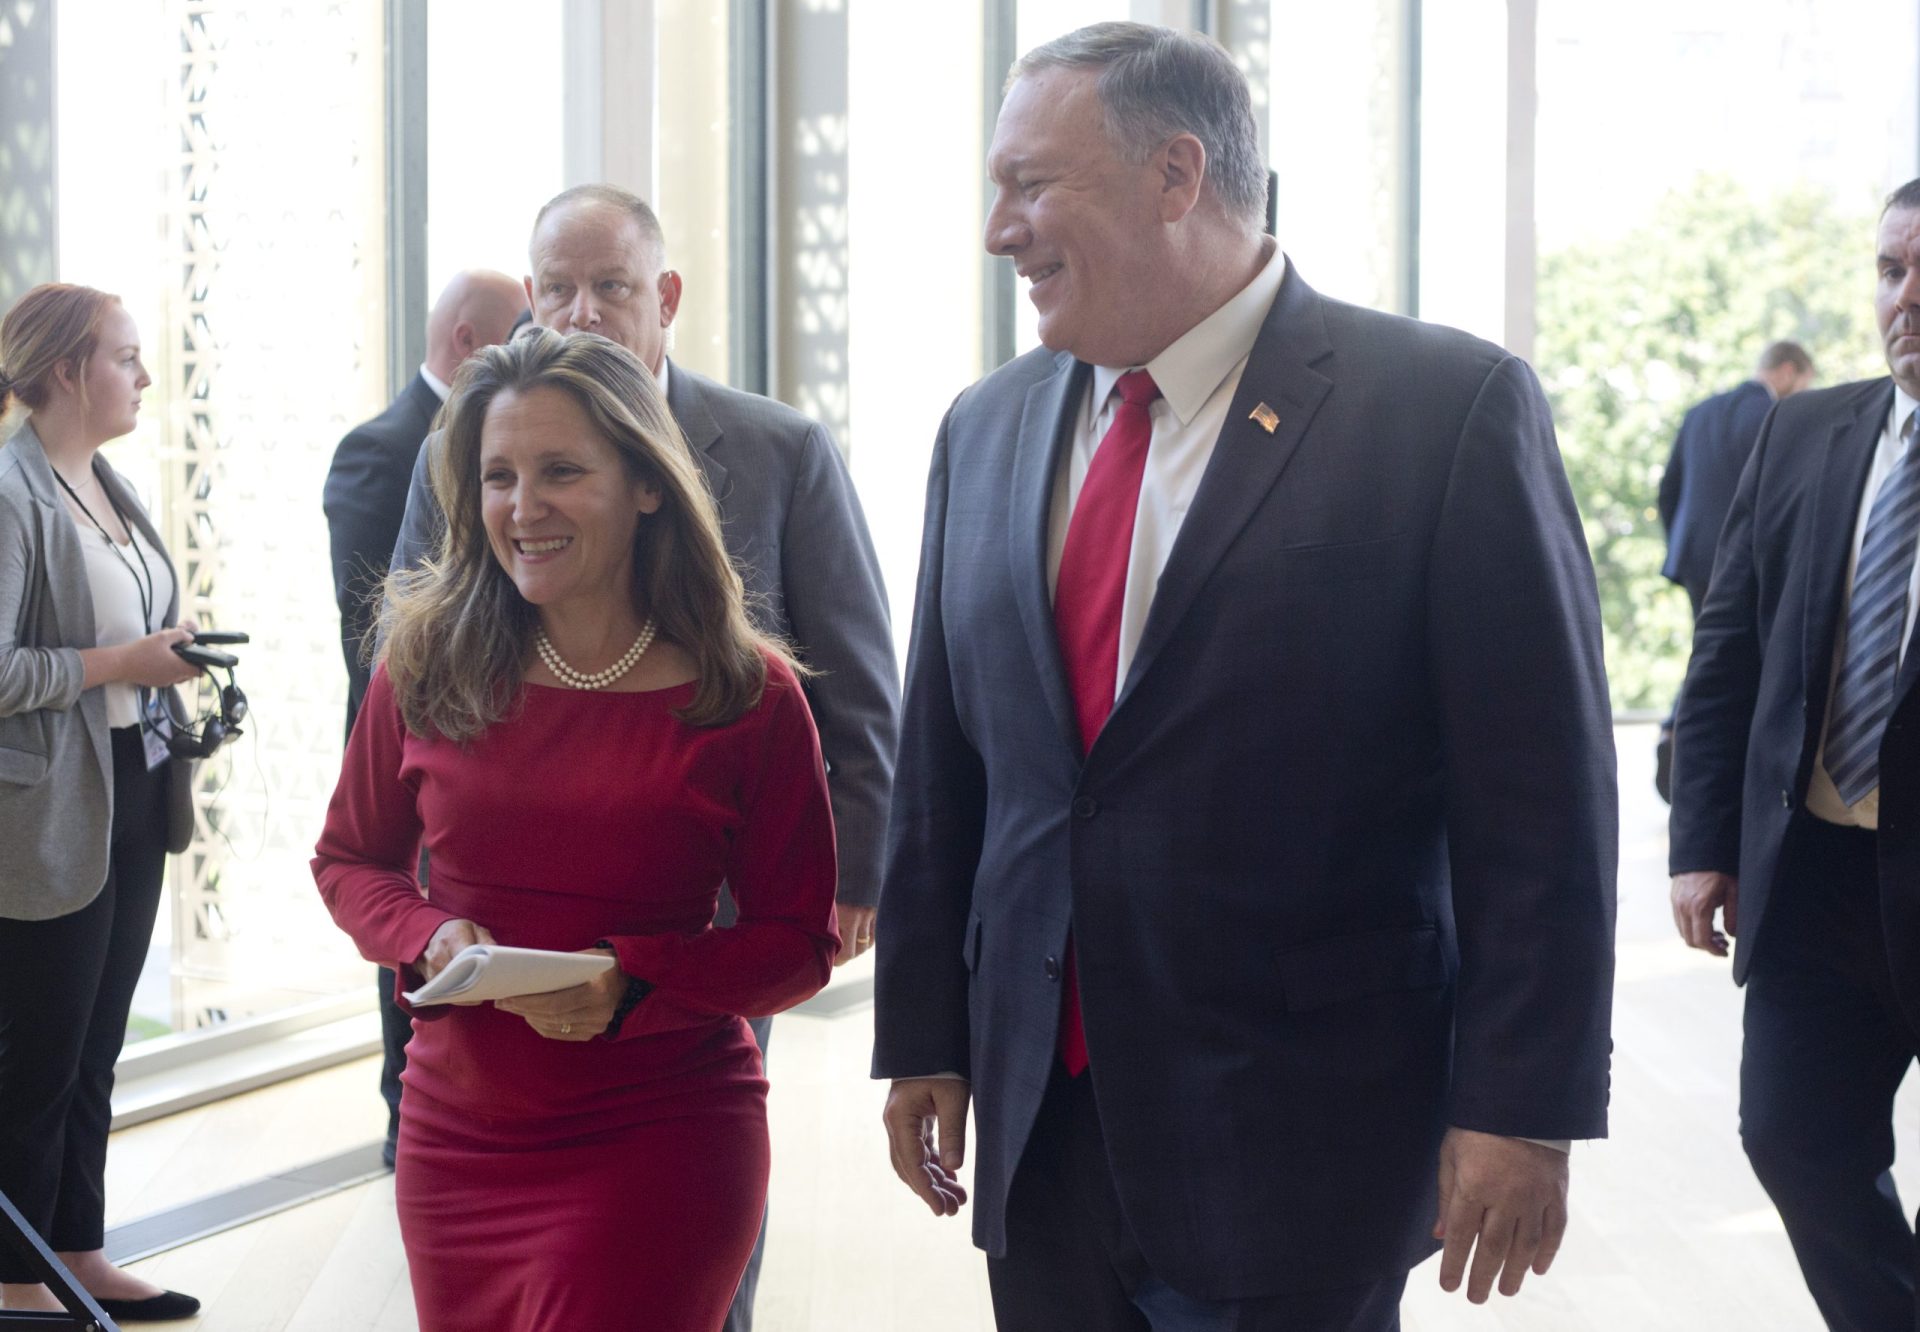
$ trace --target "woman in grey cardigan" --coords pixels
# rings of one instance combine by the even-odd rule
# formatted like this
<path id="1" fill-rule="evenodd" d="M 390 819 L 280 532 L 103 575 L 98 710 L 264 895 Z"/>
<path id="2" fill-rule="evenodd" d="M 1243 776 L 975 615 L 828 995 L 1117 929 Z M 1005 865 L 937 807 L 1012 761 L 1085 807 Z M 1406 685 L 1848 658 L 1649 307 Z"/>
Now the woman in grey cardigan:
<path id="1" fill-rule="evenodd" d="M 115 298 L 83 287 L 49 283 L 27 292 L 0 323 L 0 417 L 18 401 L 28 416 L 0 450 L 0 1187 L 108 1313 L 120 1321 L 186 1317 L 199 1305 L 112 1266 L 103 1253 L 103 1183 L 114 1067 L 161 895 L 166 852 L 183 849 L 192 831 L 190 765 L 169 756 L 164 737 L 142 721 L 151 702 L 196 673 L 171 648 L 191 639 L 192 624 L 178 626 L 178 581 L 156 530 L 124 481 L 97 453 L 103 443 L 132 431 L 146 384 L 134 323 Z M 60 1308 L 30 1272 L 0 1245 L 0 1301 L 8 1310 Z"/>

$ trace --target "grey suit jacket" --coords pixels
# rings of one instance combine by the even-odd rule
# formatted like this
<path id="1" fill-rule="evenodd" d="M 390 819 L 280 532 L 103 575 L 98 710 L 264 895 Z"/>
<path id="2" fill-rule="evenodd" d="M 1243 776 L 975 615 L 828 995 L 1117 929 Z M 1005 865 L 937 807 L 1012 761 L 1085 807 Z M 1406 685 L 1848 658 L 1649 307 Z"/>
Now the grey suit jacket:
<path id="1" fill-rule="evenodd" d="M 730 388 L 675 364 L 669 370 L 668 403 L 717 501 L 726 545 L 744 580 L 752 617 L 760 629 L 786 638 L 817 674 L 805 684 L 829 773 L 839 861 L 838 902 L 848 906 L 874 906 L 879 901 L 882 848 L 899 723 L 899 688 L 884 586 L 860 504 L 843 461 L 824 427 L 776 401 Z M 437 434 L 419 451 L 392 568 L 414 567 L 437 545 L 444 523 L 426 477 Z"/>
<path id="2" fill-rule="evenodd" d="M 76 912 L 92 901 L 105 883 L 113 805 L 113 775 L 104 693 L 84 688 L 79 649 L 96 646 L 93 606 L 79 534 L 62 503 L 51 466 L 32 425 L 23 425 L 0 450 L 0 797 L 0 918 L 43 921 Z M 168 850 L 183 850 L 193 831 L 191 764 L 170 762 Z M 95 474 L 146 539 L 166 558 L 160 536 L 122 478 L 96 454 Z M 163 623 L 177 623 L 178 577 Z M 175 716 L 183 715 L 177 697 L 171 700 Z"/>

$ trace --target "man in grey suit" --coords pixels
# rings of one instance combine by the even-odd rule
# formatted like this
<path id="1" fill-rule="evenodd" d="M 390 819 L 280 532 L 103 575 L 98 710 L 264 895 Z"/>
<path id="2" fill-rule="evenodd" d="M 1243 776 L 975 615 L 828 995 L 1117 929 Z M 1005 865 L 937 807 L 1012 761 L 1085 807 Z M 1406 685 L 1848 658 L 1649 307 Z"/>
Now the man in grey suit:
<path id="1" fill-rule="evenodd" d="M 682 278 L 668 267 L 660 224 L 644 200 L 611 186 L 590 185 L 567 190 L 548 203 L 534 221 L 527 289 L 537 323 L 559 332 L 591 331 L 623 344 L 655 372 L 717 503 L 729 552 L 739 567 L 757 625 L 790 641 L 815 674 L 806 687 L 828 769 L 839 856 L 838 907 L 842 964 L 872 946 L 879 889 L 879 864 L 899 721 L 899 688 L 883 583 L 861 508 L 843 461 L 824 427 L 779 403 L 724 386 L 669 361 L 666 340 L 681 298 Z M 436 543 L 442 521 L 426 479 L 433 438 L 417 462 L 392 567 L 414 566 Z M 765 1237 L 764 1227 L 727 1323 L 728 1332 L 747 1332 Z M 764 1053 L 771 1019 L 751 1023 Z"/>

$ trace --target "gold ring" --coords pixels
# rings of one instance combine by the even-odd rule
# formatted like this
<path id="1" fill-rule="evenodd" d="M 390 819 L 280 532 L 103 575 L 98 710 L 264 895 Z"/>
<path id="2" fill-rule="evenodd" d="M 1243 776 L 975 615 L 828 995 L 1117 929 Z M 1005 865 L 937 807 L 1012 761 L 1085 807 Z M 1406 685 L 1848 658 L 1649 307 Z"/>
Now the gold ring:
<path id="1" fill-rule="evenodd" d="M 561 1034 L 570 1034 L 572 1030 L 570 1022 L 561 1022 L 559 1029 Z"/>

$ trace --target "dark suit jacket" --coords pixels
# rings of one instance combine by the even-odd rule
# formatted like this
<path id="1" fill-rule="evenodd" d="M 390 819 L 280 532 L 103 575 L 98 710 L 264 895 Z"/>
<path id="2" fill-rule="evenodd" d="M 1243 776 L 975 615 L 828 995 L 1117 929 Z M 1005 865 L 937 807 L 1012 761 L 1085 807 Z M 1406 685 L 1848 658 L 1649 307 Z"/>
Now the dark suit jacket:
<path id="1" fill-rule="evenodd" d="M 1759 381 L 1752 380 L 1705 400 L 1688 411 L 1678 432 L 1658 493 L 1659 514 L 1668 536 L 1668 553 L 1662 575 L 1686 588 L 1696 607 L 1702 603 L 1713 571 L 1716 546 L 1742 472 L 1774 399 Z"/>
<path id="2" fill-rule="evenodd" d="M 419 450 L 442 404 L 419 373 L 381 414 L 350 431 L 337 446 L 323 491 L 323 507 L 328 522 L 335 593 L 341 621 L 341 644 L 349 681 L 346 727 L 349 735 L 371 674 L 362 657 L 362 645 L 377 616 L 381 583 L 402 522 L 409 482 Z"/>
<path id="3" fill-rule="evenodd" d="M 716 498 L 726 545 L 745 581 L 750 613 L 758 626 L 791 642 L 816 675 L 805 683 L 828 769 L 839 859 L 838 902 L 851 906 L 875 906 L 880 894 L 879 862 L 899 724 L 899 685 L 883 582 L 861 507 L 843 460 L 824 427 L 777 401 L 732 389 L 673 363 L 668 377 L 668 403 Z M 438 540 L 443 523 L 426 480 L 431 444 L 416 463 L 399 540 L 392 551 L 395 568 L 416 565 Z"/>
<path id="4" fill-rule="evenodd" d="M 1893 400 L 1891 380 L 1885 378 L 1792 395 L 1778 404 L 1765 424 L 1729 515 L 1710 592 L 1695 631 L 1694 648 L 1676 716 L 1670 860 L 1672 873 L 1714 869 L 1740 879 L 1734 980 L 1744 982 L 1761 939 L 1787 839 L 1801 819 L 1832 687 L 1833 659 L 1861 494 Z M 1883 896 L 1897 988 L 1911 1020 L 1920 1018 L 1920 934 L 1920 821 L 1920 716 L 1914 688 L 1920 655 L 1909 648 L 1897 683 L 1898 697 L 1882 740 L 1879 853 L 1882 883 L 1901 889 Z"/>
<path id="5" fill-rule="evenodd" d="M 1462 334 L 1325 300 L 1290 272 L 1248 361 L 1225 426 L 1167 564 L 1122 695 L 1084 762 L 1055 637 L 1045 570 L 1052 479 L 1091 370 L 1043 349 L 1020 357 L 961 394 L 934 450 L 878 949 L 876 1077 L 966 1072 L 975 1095 L 975 1241 L 1002 1254 L 1007 1192 L 1055 1058 L 1060 962 L 1072 931 L 1095 1088 L 1119 1198 L 1154 1273 L 1191 1296 L 1226 1299 L 1366 1281 L 1404 1270 L 1432 1250 L 1437 1146 L 1447 1123 L 1508 1135 L 1585 1139 L 1605 1132 L 1617 810 L 1610 719 L 1593 574 L 1540 389 L 1526 365 Z M 1263 401 L 1280 415 L 1271 436 L 1248 417 Z"/>

